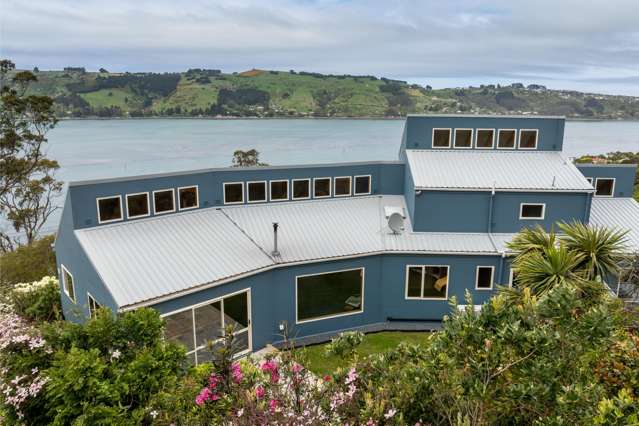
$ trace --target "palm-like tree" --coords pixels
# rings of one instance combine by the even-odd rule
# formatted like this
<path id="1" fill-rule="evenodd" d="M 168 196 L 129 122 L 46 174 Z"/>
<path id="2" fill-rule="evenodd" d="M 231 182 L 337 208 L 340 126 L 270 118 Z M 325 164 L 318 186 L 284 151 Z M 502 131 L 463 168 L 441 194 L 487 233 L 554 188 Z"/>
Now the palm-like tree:
<path id="1" fill-rule="evenodd" d="M 547 232 L 539 226 L 522 230 L 507 246 L 514 254 L 512 267 L 517 276 L 517 283 L 519 288 L 528 288 L 534 295 L 541 296 L 560 286 L 568 286 L 576 288 L 585 297 L 595 297 L 605 290 L 602 284 L 607 279 L 619 273 L 619 263 L 623 258 L 625 233 L 597 227 L 590 227 L 577 222 L 558 224 L 563 234 L 556 234 L 553 230 Z M 520 292 L 516 289 L 504 291 L 511 292 L 510 296 L 516 297 Z"/>

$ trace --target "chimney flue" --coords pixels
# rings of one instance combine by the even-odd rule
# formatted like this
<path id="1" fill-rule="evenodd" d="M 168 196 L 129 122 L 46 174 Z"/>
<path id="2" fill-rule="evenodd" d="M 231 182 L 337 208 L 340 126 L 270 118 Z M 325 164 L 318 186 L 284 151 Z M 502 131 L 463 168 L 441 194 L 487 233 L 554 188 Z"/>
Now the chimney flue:
<path id="1" fill-rule="evenodd" d="M 279 226 L 277 222 L 273 222 L 274 242 L 274 243 L 273 249 L 271 253 L 273 257 L 278 257 L 280 256 L 280 252 L 278 250 L 278 228 Z"/>

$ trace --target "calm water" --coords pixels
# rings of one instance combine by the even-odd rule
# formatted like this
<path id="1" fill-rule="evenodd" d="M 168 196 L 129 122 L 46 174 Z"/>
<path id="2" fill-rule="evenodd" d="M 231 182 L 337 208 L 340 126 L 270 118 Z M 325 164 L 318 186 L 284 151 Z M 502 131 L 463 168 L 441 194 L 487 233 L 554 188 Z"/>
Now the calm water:
<path id="1" fill-rule="evenodd" d="M 399 120 L 203 120 L 149 119 L 145 120 L 92 120 L 62 121 L 49 135 L 48 156 L 59 161 L 61 168 L 58 177 L 66 182 L 80 180 L 225 166 L 230 165 L 234 150 L 255 148 L 260 152 L 262 161 L 275 165 L 396 159 L 404 122 Z M 602 121 L 598 122 L 566 122 L 564 152 L 573 157 L 588 153 L 604 153 L 612 151 L 639 151 L 639 122 Z M 57 216 L 52 218 L 45 231 L 54 231 L 59 220 Z"/>
<path id="2" fill-rule="evenodd" d="M 275 165 L 396 159 L 404 122 L 399 120 L 203 120 L 150 119 L 146 120 L 92 120 L 62 121 L 49 135 L 49 156 L 61 163 L 60 179 L 68 181 L 215 167 L 230 165 L 233 150 L 255 148 L 260 152 L 262 161 Z M 603 153 L 616 150 L 639 151 L 639 122 L 602 121 L 598 122 L 566 122 L 564 151 L 567 155 L 574 156 L 589 153 Z"/>

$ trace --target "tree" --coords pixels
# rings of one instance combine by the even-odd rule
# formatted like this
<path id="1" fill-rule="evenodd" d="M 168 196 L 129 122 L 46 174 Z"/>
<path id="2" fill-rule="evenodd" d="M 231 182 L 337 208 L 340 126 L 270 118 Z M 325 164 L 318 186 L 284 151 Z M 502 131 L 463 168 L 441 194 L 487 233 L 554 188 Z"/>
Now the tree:
<path id="1" fill-rule="evenodd" d="M 29 85 L 37 80 L 36 76 L 28 71 L 13 72 L 15 65 L 9 60 L 0 60 L 0 216 L 11 224 L 16 235 L 10 235 L 4 231 L 0 231 L 0 251 L 11 251 L 18 245 L 33 242 L 37 237 L 43 225 L 53 212 L 58 208 L 52 201 L 62 191 L 62 182 L 56 180 L 54 175 L 59 166 L 57 162 L 46 158 L 43 148 L 47 141 L 45 134 L 56 125 L 57 121 L 54 114 L 53 98 L 26 93 Z"/>
<path id="2" fill-rule="evenodd" d="M 233 155 L 232 163 L 233 167 L 247 167 L 264 166 L 268 166 L 268 164 L 259 161 L 259 153 L 256 149 L 252 149 L 247 151 L 240 150 L 236 150 Z"/>

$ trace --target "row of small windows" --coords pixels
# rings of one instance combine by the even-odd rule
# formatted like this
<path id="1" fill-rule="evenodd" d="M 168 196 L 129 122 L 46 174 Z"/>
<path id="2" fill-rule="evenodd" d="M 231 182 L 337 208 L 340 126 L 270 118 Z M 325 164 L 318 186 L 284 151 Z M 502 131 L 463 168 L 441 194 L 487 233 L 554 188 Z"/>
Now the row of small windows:
<path id="1" fill-rule="evenodd" d="M 512 149 L 533 150 L 537 148 L 538 136 L 538 129 L 497 129 L 483 129 L 461 128 L 452 129 L 450 128 L 434 128 L 432 136 L 432 148 L 451 148 L 451 146 L 458 149 L 493 149 L 497 140 L 497 149 Z"/>
<path id="2" fill-rule="evenodd" d="M 246 203 L 256 203 L 269 201 L 306 200 L 313 198 L 318 199 L 332 197 L 345 197 L 353 195 L 366 195 L 371 194 L 371 175 L 352 176 L 310 178 L 294 179 L 290 181 L 290 192 L 289 188 L 289 180 L 275 180 L 265 181 L 233 182 L 224 182 L 224 204 L 240 204 L 245 202 L 245 183 L 246 185 Z"/>
<path id="3" fill-rule="evenodd" d="M 595 190 L 595 196 L 608 197 L 612 197 L 614 194 L 615 178 L 597 178 L 595 179 L 591 177 L 586 177 L 587 181 L 594 186 Z"/>
<path id="4" fill-rule="evenodd" d="M 101 224 L 123 220 L 122 197 L 119 195 L 116 196 L 97 198 L 98 222 Z M 140 218 L 149 216 L 151 211 L 150 201 L 148 192 L 142 192 L 138 193 L 126 194 L 125 199 L 127 218 L 130 219 Z M 153 191 L 153 210 L 155 215 L 176 212 L 175 194 L 175 190 L 171 188 L 161 190 Z M 177 206 L 179 210 L 187 210 L 197 208 L 199 204 L 198 186 L 190 186 L 177 188 L 177 193 L 178 199 Z"/>

